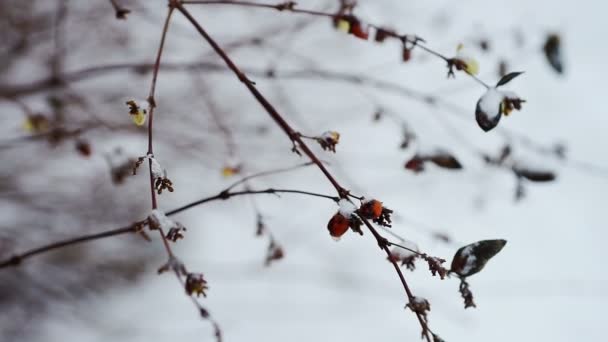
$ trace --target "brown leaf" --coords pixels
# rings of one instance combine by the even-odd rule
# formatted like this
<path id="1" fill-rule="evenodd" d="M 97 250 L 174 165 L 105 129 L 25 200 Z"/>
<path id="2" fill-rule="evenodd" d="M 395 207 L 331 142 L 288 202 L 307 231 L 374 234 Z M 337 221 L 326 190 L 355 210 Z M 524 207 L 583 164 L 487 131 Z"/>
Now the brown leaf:
<path id="1" fill-rule="evenodd" d="M 515 168 L 514 171 L 518 177 L 522 177 L 528 180 L 535 182 L 547 182 L 555 180 L 556 176 L 553 172 L 549 171 L 542 171 L 526 169 L 519 169 Z"/>
<path id="2" fill-rule="evenodd" d="M 462 166 L 456 158 L 451 155 L 442 153 L 432 156 L 428 157 L 428 160 L 432 162 L 436 165 L 443 168 L 452 169 L 462 169 Z"/>
<path id="3" fill-rule="evenodd" d="M 563 74 L 563 68 L 561 52 L 561 40 L 559 35 L 555 34 L 550 34 L 547 38 L 543 47 L 543 50 L 548 62 L 555 71 L 559 74 Z"/>

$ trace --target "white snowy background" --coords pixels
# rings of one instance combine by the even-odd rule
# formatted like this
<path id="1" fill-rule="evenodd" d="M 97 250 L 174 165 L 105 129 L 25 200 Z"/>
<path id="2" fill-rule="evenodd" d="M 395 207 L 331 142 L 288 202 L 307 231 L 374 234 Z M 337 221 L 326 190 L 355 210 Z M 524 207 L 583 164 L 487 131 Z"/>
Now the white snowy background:
<path id="1" fill-rule="evenodd" d="M 449 259 L 460 246 L 482 239 L 503 238 L 509 242 L 470 282 L 478 308 L 464 310 L 457 280 L 432 277 L 424 263 L 405 275 L 415 294 L 431 301 L 429 326 L 447 341 L 548 341 L 603 340 L 608 279 L 602 263 L 606 259 L 608 175 L 601 167 L 608 167 L 604 84 L 608 75 L 605 68 L 606 6 L 603 1 L 377 1 L 361 1 L 356 13 L 363 19 L 422 36 L 430 47 L 451 56 L 460 42 L 472 48 L 481 63 L 481 79 L 495 84 L 497 59 L 506 58 L 511 69 L 526 72 L 507 86 L 527 100 L 523 109 L 502 120 L 497 130 L 484 134 L 474 121 L 474 107 L 484 89 L 460 72 L 455 79 L 446 79 L 445 63 L 416 49 L 411 62 L 401 63 L 398 44 L 365 42 L 335 31 L 326 19 L 317 18 L 292 37 L 287 30 L 306 17 L 268 10 L 217 6 L 189 7 L 202 24 L 222 45 L 259 32 L 268 32 L 268 46 L 235 49 L 231 54 L 237 64 L 262 70 L 272 64 L 279 72 L 315 68 L 369 76 L 437 96 L 458 108 L 432 107 L 392 92 L 340 82 L 321 80 L 274 80 L 251 76 L 296 129 L 312 135 L 331 129 L 342 133 L 336 155 L 314 148 L 342 183 L 355 193 L 375 196 L 396 212 L 394 231 L 414 242 L 425 252 Z M 328 201 L 286 194 L 281 196 L 261 195 L 254 197 L 268 227 L 285 249 L 286 257 L 266 268 L 263 263 L 267 240 L 255 237 L 255 212 L 250 198 L 242 197 L 201 206 L 175 216 L 189 231 L 173 248 L 191 270 L 204 273 L 210 285 L 209 296 L 201 301 L 221 326 L 225 341 L 323 341 L 419 340 L 420 328 L 413 313 L 403 308 L 407 301 L 395 272 L 368 232 L 363 237 L 350 233 L 336 243 L 327 235 L 326 224 L 338 207 Z M 173 276 L 155 274 L 166 256 L 157 237 L 149 244 L 135 237 L 118 237 L 77 247 L 87 255 L 64 253 L 28 260 L 17 269 L 0 269 L 0 298 L 11 303 L 0 306 L 0 341 L 213 341 L 211 326 L 200 318 Z M 28 194 L 45 208 L 44 225 L 39 223 L 40 211 L 27 212 L 6 193 L 2 195 L 0 237 L 14 242 L 0 245 L 0 256 L 79 233 L 114 228 L 144 217 L 150 208 L 146 171 L 130 178 L 124 187 L 114 187 L 108 178 L 103 155 L 121 145 L 132 157 L 145 154 L 146 133 L 102 132 L 86 133 L 95 151 L 88 160 L 73 154 L 69 145 L 51 149 L 43 142 L 11 143 L 2 148 L 2 174 L 15 178 L 15 191 Z M 246 171 L 253 172 L 294 165 L 305 160 L 290 153 L 291 143 L 230 73 L 205 71 L 165 72 L 161 69 L 157 92 L 156 155 L 174 182 L 176 193 L 160 195 L 160 206 L 164 211 L 217 192 L 235 180 L 222 178 L 220 170 L 228 161 L 226 148 L 196 82 L 202 82 L 233 133 Z M 166 8 L 166 1 L 131 1 L 125 5 L 133 10 L 126 21 L 115 21 L 109 2 L 72 0 L 68 39 L 74 43 L 64 62 L 67 70 L 109 63 L 153 61 Z M 506 141 L 501 132 L 516 132 L 547 146 L 560 141 L 567 146 L 566 162 L 535 152 L 516 139 L 512 141 L 517 158 L 557 171 L 558 179 L 552 183 L 530 184 L 522 202 L 513 201 L 515 181 L 511 173 L 484 164 L 470 146 L 494 155 Z M 128 123 L 124 98 L 146 98 L 150 77 L 124 71 L 70 85 L 87 96 L 98 116 L 116 123 Z M 388 119 L 372 124 L 376 103 L 405 120 L 417 135 L 420 149 L 445 148 L 459 158 L 464 170 L 452 171 L 431 167 L 417 175 L 402 168 L 411 151 L 400 150 L 400 129 Z M 180 14 L 175 12 L 163 59 L 168 62 L 220 61 Z M 252 187 L 294 188 L 332 194 L 333 189 L 318 170 L 312 167 L 251 181 Z M 542 42 L 550 32 L 559 32 L 564 42 L 565 76 L 554 74 L 542 55 Z M 24 84 L 44 76 L 35 56 L 18 63 L 1 78 L 4 83 Z M 0 102 L 2 132 L 8 142 L 22 135 L 20 109 L 9 102 Z M 132 265 L 139 275 L 129 282 L 124 276 L 94 275 L 122 263 Z M 298 1 L 300 8 L 335 9 L 337 1 Z M 129 34 L 124 47 L 103 48 L 112 34 Z M 492 47 L 488 54 L 476 49 L 475 41 L 488 37 Z M 88 6 L 99 8 L 94 19 L 77 18 Z M 448 245 L 431 237 L 434 231 L 448 234 L 454 241 Z M 25 98 L 35 108 L 43 108 L 42 96 Z M 517 48 L 517 32 L 525 41 Z M 74 211 L 86 219 L 72 219 Z M 584 161 L 600 167 L 592 170 Z"/>

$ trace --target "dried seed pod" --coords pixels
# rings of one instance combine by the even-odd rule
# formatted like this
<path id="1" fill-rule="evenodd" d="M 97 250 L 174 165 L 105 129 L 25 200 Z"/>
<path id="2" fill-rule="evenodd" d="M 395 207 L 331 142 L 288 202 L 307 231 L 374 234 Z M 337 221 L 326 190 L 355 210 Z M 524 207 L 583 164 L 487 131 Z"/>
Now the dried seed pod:
<path id="1" fill-rule="evenodd" d="M 404 46 L 402 52 L 402 61 L 405 62 L 409 61 L 411 59 L 412 53 L 412 49 L 408 48 Z"/>
<path id="2" fill-rule="evenodd" d="M 331 236 L 335 239 L 339 239 L 349 228 L 350 222 L 348 218 L 337 212 L 329 221 L 327 227 L 329 231 Z"/>
<path id="3" fill-rule="evenodd" d="M 457 274 L 462 277 L 468 277 L 482 270 L 489 259 L 490 259 L 500 252 L 505 245 L 507 241 L 502 239 L 498 239 L 494 240 L 483 240 L 461 247 L 456 253 L 453 258 L 450 271 Z"/>
<path id="4" fill-rule="evenodd" d="M 383 207 L 382 202 L 377 200 L 373 199 L 371 200 L 367 200 L 363 202 L 358 211 L 361 216 L 368 219 L 378 219 L 382 213 Z"/>
<path id="5" fill-rule="evenodd" d="M 407 169 L 416 173 L 422 172 L 424 169 L 424 161 L 420 156 L 416 155 L 415 156 L 405 163 L 404 167 Z"/>
<path id="6" fill-rule="evenodd" d="M 75 147 L 78 153 L 83 156 L 85 157 L 89 157 L 92 153 L 92 151 L 90 143 L 84 140 L 80 139 L 76 141 Z"/>

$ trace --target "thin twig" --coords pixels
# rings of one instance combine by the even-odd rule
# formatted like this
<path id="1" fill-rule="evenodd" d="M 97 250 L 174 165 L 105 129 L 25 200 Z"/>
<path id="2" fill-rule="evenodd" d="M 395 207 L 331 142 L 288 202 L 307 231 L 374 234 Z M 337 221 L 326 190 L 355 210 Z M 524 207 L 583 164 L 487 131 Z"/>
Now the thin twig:
<path id="1" fill-rule="evenodd" d="M 24 252 L 13 255 L 4 260 L 0 261 L 0 269 L 12 266 L 18 266 L 23 260 L 60 248 L 100 239 L 124 234 L 137 232 L 138 228 L 135 224 L 131 226 L 108 230 L 96 233 L 79 236 L 58 241 L 28 250 Z M 208 202 L 220 200 L 225 200 L 231 197 L 247 195 L 287 193 L 305 195 L 329 199 L 335 202 L 339 200 L 337 197 L 300 190 L 290 189 L 275 189 L 269 188 L 261 190 L 250 190 L 231 192 L 224 190 L 215 195 L 203 198 L 166 212 L 166 216 L 171 216 Z"/>

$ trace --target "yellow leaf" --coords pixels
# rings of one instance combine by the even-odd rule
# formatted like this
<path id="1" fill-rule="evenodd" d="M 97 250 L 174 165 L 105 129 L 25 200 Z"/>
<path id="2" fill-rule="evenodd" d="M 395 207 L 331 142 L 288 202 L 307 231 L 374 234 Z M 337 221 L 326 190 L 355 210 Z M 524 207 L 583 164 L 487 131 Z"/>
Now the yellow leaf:
<path id="1" fill-rule="evenodd" d="M 227 166 L 222 169 L 222 176 L 227 178 L 233 176 L 238 173 L 238 170 L 236 168 Z"/>
<path id="2" fill-rule="evenodd" d="M 477 75 L 479 72 L 479 63 L 474 59 L 469 59 L 465 61 L 466 67 L 466 72 L 473 75 Z"/>
<path id="3" fill-rule="evenodd" d="M 343 32 L 348 33 L 350 32 L 350 26 L 351 26 L 349 21 L 344 19 L 339 19 L 337 23 L 337 28 L 338 30 Z"/>
<path id="4" fill-rule="evenodd" d="M 29 133 L 34 133 L 35 129 L 34 125 L 31 119 L 29 117 L 25 119 L 22 125 L 23 130 Z"/>
<path id="5" fill-rule="evenodd" d="M 132 120 L 137 126 L 141 126 L 145 124 L 147 116 L 145 112 L 145 111 L 140 109 L 136 114 L 131 114 Z"/>

